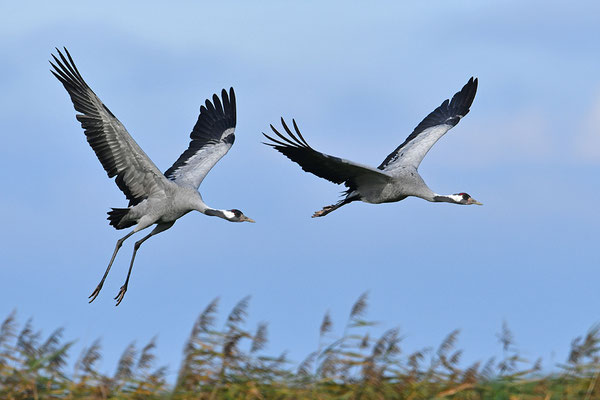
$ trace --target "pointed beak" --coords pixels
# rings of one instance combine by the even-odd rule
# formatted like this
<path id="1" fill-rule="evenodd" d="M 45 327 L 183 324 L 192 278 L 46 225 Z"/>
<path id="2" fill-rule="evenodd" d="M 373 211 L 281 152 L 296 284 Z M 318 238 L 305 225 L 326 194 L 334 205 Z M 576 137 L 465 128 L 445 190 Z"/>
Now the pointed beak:
<path id="1" fill-rule="evenodd" d="M 471 199 L 471 203 L 470 204 L 480 205 L 480 206 L 484 204 L 480 202 L 475 200 L 476 199 Z"/>
<path id="2" fill-rule="evenodd" d="M 252 219 L 248 217 L 246 217 L 245 215 L 241 217 L 241 222 L 247 221 L 246 222 L 254 223 L 256 222 Z"/>

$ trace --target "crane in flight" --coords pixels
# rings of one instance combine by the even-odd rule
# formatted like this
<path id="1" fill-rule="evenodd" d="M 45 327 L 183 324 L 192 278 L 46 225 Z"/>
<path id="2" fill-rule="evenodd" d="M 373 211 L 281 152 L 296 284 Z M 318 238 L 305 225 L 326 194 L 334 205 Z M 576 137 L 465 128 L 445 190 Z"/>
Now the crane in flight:
<path id="1" fill-rule="evenodd" d="M 50 61 L 53 75 L 64 85 L 78 113 L 75 118 L 80 122 L 89 143 L 110 178 L 116 177 L 115 182 L 129 201 L 128 208 L 113 208 L 108 213 L 109 224 L 118 230 L 135 227 L 122 238 L 118 239 L 113 254 L 101 280 L 89 298 L 91 302 L 98 296 L 118 252 L 124 241 L 135 233 L 156 224 L 151 232 L 135 243 L 126 279 L 115 299 L 118 306 L 126 293 L 136 253 L 141 244 L 151 237 L 172 227 L 176 220 L 191 211 L 195 210 L 210 216 L 216 216 L 232 222 L 255 222 L 236 209 L 224 210 L 208 207 L 197 190 L 209 170 L 228 152 L 234 142 L 234 132 L 236 124 L 236 106 L 234 89 L 222 90 L 221 99 L 215 94 L 200 107 L 200 114 L 190 136 L 191 140 L 189 146 L 169 169 L 163 174 L 132 138 L 123 125 L 103 103 L 84 81 L 68 51 L 64 48 L 64 54 L 57 48 L 58 56 L 51 54 L 55 62 Z"/>
<path id="2" fill-rule="evenodd" d="M 477 90 L 478 80 L 471 77 L 461 90 L 454 95 L 451 100 L 446 99 L 442 104 L 423 119 L 401 145 L 396 148 L 377 168 L 363 165 L 317 151 L 308 144 L 300 132 L 296 121 L 292 119 L 295 135 L 281 117 L 281 123 L 287 135 L 280 133 L 274 126 L 270 125 L 277 138 L 262 134 L 271 142 L 265 143 L 283 154 L 288 158 L 301 166 L 303 170 L 337 184 L 343 184 L 347 187 L 344 198 L 335 204 L 327 206 L 314 213 L 312 217 L 322 217 L 346 204 L 356 201 L 361 201 L 375 204 L 400 201 L 409 196 L 415 196 L 431 202 L 443 202 L 462 205 L 481 204 L 466 193 L 443 195 L 433 192 L 424 182 L 417 170 L 422 160 L 434 144 L 447 132 L 456 125 L 469 111 Z"/>

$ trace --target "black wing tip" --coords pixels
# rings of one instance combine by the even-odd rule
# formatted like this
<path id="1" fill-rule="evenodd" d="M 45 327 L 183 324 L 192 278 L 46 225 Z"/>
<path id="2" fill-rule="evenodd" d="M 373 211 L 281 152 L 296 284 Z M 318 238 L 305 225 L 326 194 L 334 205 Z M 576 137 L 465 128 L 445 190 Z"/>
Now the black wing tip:
<path id="1" fill-rule="evenodd" d="M 72 58 L 69 52 L 66 47 L 63 46 L 63 50 L 67 57 L 65 57 L 65 56 L 61 50 L 57 47 L 55 47 L 56 53 L 58 54 L 58 58 L 55 54 L 51 53 L 51 55 L 54 60 L 60 67 L 64 68 L 65 66 L 70 67 L 74 67 L 74 63 Z M 49 60 L 52 65 L 56 68 L 56 66 Z M 64 63 L 66 65 L 61 65 Z"/>
<path id="2" fill-rule="evenodd" d="M 233 117 L 233 127 L 235 127 L 236 115 L 236 102 L 235 93 L 233 87 L 229 87 L 229 94 L 224 87 L 221 91 L 221 97 L 223 108 L 224 113 L 226 117 L 229 116 Z M 220 101 L 216 93 L 212 96 L 216 104 Z"/>
<path id="3" fill-rule="evenodd" d="M 469 107 L 472 102 L 473 102 L 478 86 L 478 78 L 472 76 L 469 80 L 463 87 L 460 93 L 464 93 L 466 95 L 467 99 L 469 102 Z"/>
<path id="4" fill-rule="evenodd" d="M 229 90 L 229 94 L 225 88 L 205 100 L 204 104 L 201 104 L 199 116 L 190 136 L 193 140 L 199 140 L 196 145 L 209 141 L 220 140 L 224 139 L 222 134 L 229 129 L 235 128 L 237 123 L 235 93 L 232 86 Z M 230 134 L 227 139 L 233 143 L 234 136 Z"/>
<path id="5" fill-rule="evenodd" d="M 233 87 L 230 87 L 228 92 L 225 88 L 222 89 L 220 93 L 221 95 L 220 100 L 217 93 L 213 94 L 213 101 L 217 101 L 222 101 L 224 105 L 227 104 L 232 106 L 235 107 L 235 92 Z"/>
<path id="6" fill-rule="evenodd" d="M 235 128 L 236 124 L 236 113 L 235 94 L 232 87 L 231 87 L 228 94 L 227 89 L 221 89 L 219 98 L 219 93 L 214 93 L 211 97 L 206 99 L 204 103 L 200 107 L 200 113 L 197 125 L 202 122 L 203 125 L 206 124 L 210 126 L 215 124 L 224 129 Z"/>
<path id="7" fill-rule="evenodd" d="M 478 78 L 472 76 L 459 92 L 455 93 L 450 102 L 448 99 L 443 102 L 441 107 L 447 109 L 449 116 L 445 122 L 453 126 L 455 126 L 462 118 L 468 114 L 476 94 L 478 86 Z"/>
<path id="8" fill-rule="evenodd" d="M 408 143 L 414 139 L 425 130 L 432 127 L 440 125 L 447 125 L 456 126 L 463 117 L 467 115 L 474 100 L 478 85 L 478 78 L 471 76 L 467 83 L 463 86 L 461 90 L 455 93 L 451 99 L 445 99 L 440 106 L 427 115 L 415 128 L 402 144 L 395 149 L 378 167 L 378 169 L 385 169 L 389 164 L 395 160 L 400 150 Z"/>
<path id="9" fill-rule="evenodd" d="M 285 143 L 280 140 L 278 140 L 262 132 L 263 136 L 267 139 L 271 141 L 273 143 L 267 142 L 262 142 L 263 144 L 276 148 L 285 147 L 283 148 L 290 147 L 296 147 L 286 143 Z M 271 127 L 275 133 L 279 136 L 281 136 L 280 135 L 271 124 Z"/>
<path id="10" fill-rule="evenodd" d="M 70 57 L 70 54 L 67 48 L 65 47 L 67 46 L 63 46 L 63 50 L 67 55 L 68 56 Z M 61 50 L 57 47 L 55 47 L 56 52 L 60 55 L 58 56 L 62 55 L 62 54 Z M 51 54 L 54 58 L 54 54 L 51 53 Z"/>
<path id="11" fill-rule="evenodd" d="M 53 69 L 50 70 L 68 90 L 76 87 L 79 90 L 88 89 L 87 85 L 79 72 L 71 55 L 66 47 L 63 47 L 64 54 L 59 48 L 55 47 L 58 56 L 52 53 L 51 54 L 53 61 L 49 60 L 49 62 Z"/>
<path id="12" fill-rule="evenodd" d="M 267 133 L 262 132 L 261 133 L 266 139 L 271 141 L 274 142 L 275 140 L 266 134 Z M 274 143 L 266 142 L 261 142 L 262 144 L 273 147 L 276 145 Z"/>
<path id="13" fill-rule="evenodd" d="M 478 78 L 472 76 L 469 80 L 463 87 L 461 90 L 461 93 L 464 92 L 468 95 L 467 96 L 471 98 L 471 103 L 477 91 L 478 85 Z"/>
<path id="14" fill-rule="evenodd" d="M 465 100 L 472 102 L 476 93 L 478 85 L 478 79 L 472 76 L 459 92 L 455 93 L 451 101 L 451 105 Z"/>
<path id="15" fill-rule="evenodd" d="M 230 87 L 229 91 L 222 89 L 220 93 L 220 98 L 218 93 L 213 93 L 213 95 L 205 100 L 205 108 L 210 108 L 214 106 L 218 108 L 218 104 L 223 103 L 223 106 L 225 113 L 231 108 L 235 109 L 235 93 L 233 87 Z"/>
<path id="16" fill-rule="evenodd" d="M 294 147 L 296 148 L 301 147 L 313 150 L 308 144 L 301 134 L 295 119 L 292 119 L 294 129 L 296 133 L 295 135 L 291 130 L 282 116 L 280 119 L 282 127 L 287 135 L 281 133 L 271 124 L 269 125 L 271 129 L 282 141 L 273 139 L 274 138 L 270 137 L 263 133 L 267 138 L 281 146 L 290 147 Z"/>

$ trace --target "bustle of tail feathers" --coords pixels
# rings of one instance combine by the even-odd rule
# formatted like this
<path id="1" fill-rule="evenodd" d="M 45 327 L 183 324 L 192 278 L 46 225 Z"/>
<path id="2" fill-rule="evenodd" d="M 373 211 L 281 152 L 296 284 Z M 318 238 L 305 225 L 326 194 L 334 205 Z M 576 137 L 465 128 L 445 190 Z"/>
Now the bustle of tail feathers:
<path id="1" fill-rule="evenodd" d="M 117 229 L 124 229 L 132 226 L 136 224 L 136 222 L 131 220 L 132 221 L 127 221 L 122 224 L 123 218 L 127 215 L 130 210 L 129 208 L 112 208 L 108 213 L 109 224 Z"/>

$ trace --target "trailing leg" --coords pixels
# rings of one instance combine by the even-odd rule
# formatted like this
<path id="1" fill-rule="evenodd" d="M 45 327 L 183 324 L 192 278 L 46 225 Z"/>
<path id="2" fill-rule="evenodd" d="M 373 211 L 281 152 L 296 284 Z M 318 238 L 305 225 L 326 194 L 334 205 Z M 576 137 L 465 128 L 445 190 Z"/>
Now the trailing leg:
<path id="1" fill-rule="evenodd" d="M 360 197 L 356 195 L 354 196 L 349 196 L 335 204 L 324 207 L 321 211 L 317 211 L 312 215 L 312 218 L 321 217 L 322 217 L 336 210 L 344 205 L 360 199 Z"/>
<path id="2" fill-rule="evenodd" d="M 135 233 L 135 229 L 117 241 L 116 246 L 110 261 L 106 270 L 100 282 L 96 288 L 93 292 L 89 297 L 90 298 L 89 303 L 95 300 L 99 293 L 109 272 L 117 254 L 122 245 L 125 240 Z"/>
<path id="3" fill-rule="evenodd" d="M 128 272 L 124 285 L 120 289 L 119 293 L 117 295 L 114 299 L 117 300 L 116 307 L 120 304 L 124 297 L 125 293 L 127 289 L 133 265 L 136 255 L 137 251 L 143 242 L 144 242 L 151 237 L 170 228 L 174 223 L 175 221 L 167 223 L 161 223 L 156 226 L 150 233 L 135 243 L 134 248 L 133 254 L 131 260 Z"/>

